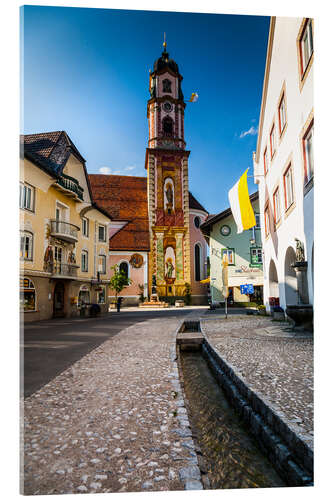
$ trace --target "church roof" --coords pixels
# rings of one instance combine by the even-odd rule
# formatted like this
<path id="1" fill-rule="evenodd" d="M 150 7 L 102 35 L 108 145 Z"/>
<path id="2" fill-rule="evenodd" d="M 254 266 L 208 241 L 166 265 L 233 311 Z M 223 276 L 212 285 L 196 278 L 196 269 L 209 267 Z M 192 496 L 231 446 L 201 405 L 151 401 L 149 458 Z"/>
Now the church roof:
<path id="1" fill-rule="evenodd" d="M 193 193 L 189 192 L 189 207 L 190 209 L 194 209 L 198 210 L 203 211 L 208 214 L 207 210 L 204 208 L 192 194 Z"/>
<path id="2" fill-rule="evenodd" d="M 126 221 L 126 225 L 110 238 L 109 245 L 110 250 L 150 251 L 149 238 L 148 207 L 147 200 L 147 177 L 141 177 L 113 175 L 90 174 L 89 177 L 94 201 L 108 212 L 111 216 L 113 220 Z"/>
<path id="3" fill-rule="evenodd" d="M 158 58 L 154 63 L 154 72 L 157 72 L 166 68 L 170 68 L 173 72 L 179 74 L 179 71 L 177 63 L 172 59 L 169 58 L 169 54 L 168 54 L 165 49 L 162 53 L 161 57 Z"/>

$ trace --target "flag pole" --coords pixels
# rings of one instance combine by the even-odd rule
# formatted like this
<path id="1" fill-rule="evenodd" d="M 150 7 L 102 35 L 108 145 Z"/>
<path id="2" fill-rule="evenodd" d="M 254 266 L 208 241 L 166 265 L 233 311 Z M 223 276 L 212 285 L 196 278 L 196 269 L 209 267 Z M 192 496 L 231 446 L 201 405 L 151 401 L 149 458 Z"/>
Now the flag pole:
<path id="1" fill-rule="evenodd" d="M 225 253 L 222 257 L 222 274 L 223 290 L 223 294 L 225 298 L 225 319 L 227 319 L 227 299 L 229 294 L 228 281 L 228 257 Z"/>

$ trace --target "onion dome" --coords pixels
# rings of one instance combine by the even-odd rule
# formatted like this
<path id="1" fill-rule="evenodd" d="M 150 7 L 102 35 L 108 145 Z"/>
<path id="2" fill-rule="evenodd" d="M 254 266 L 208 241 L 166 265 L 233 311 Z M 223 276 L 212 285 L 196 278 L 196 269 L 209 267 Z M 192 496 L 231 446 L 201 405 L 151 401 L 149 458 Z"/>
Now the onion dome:
<path id="1" fill-rule="evenodd" d="M 166 50 L 166 43 L 162 45 L 164 45 L 164 50 L 162 53 L 161 57 L 154 62 L 154 72 L 158 72 L 163 69 L 168 68 L 172 70 L 175 73 L 179 74 L 179 71 L 177 63 L 172 59 L 169 58 L 169 54 Z"/>

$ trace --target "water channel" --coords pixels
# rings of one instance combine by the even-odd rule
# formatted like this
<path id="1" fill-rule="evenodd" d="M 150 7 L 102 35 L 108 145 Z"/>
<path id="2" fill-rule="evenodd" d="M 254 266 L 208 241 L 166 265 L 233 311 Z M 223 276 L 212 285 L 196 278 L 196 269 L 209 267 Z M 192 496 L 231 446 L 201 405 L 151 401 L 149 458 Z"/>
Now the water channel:
<path id="1" fill-rule="evenodd" d="M 229 404 L 221 388 L 216 381 L 200 352 L 184 352 L 179 353 L 189 416 L 193 431 L 204 458 L 211 489 L 267 488 L 272 487 L 283 487 L 287 485 L 279 476 L 272 465 L 259 449 L 254 439 L 248 432 L 245 426 Z"/>

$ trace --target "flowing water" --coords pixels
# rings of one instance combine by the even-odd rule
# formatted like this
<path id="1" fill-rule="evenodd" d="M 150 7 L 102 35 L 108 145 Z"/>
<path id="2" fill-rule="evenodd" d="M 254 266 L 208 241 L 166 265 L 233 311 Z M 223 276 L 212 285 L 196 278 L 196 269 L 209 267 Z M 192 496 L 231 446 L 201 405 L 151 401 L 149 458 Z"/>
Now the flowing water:
<path id="1" fill-rule="evenodd" d="M 185 392 L 189 405 L 189 417 L 200 448 L 206 463 L 208 475 L 212 489 L 227 489 L 282 487 L 286 485 L 276 472 L 271 464 L 258 448 L 254 439 L 247 431 L 245 426 L 227 401 L 223 391 L 217 383 L 201 353 L 181 352 L 181 364 L 183 375 Z"/>

